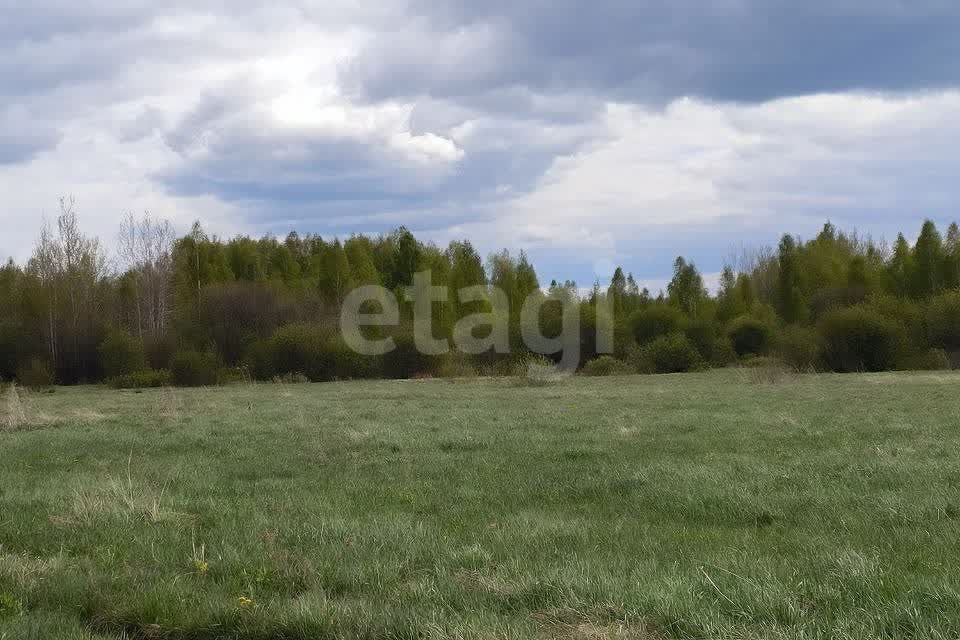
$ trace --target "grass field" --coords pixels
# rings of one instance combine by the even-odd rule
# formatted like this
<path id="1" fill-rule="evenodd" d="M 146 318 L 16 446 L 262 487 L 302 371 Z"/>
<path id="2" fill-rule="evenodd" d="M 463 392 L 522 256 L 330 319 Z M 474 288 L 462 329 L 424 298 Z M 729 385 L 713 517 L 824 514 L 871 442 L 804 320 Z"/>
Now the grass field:
<path id="1" fill-rule="evenodd" d="M 545 388 L 519 387 L 506 380 L 386 382 L 238 386 L 212 389 L 121 392 L 100 388 L 70 388 L 22 397 L 20 426 L 0 431 L 0 639 L 127 638 L 956 638 L 960 624 L 960 374 L 817 375 L 762 386 L 736 370 L 677 376 L 575 379 Z"/>

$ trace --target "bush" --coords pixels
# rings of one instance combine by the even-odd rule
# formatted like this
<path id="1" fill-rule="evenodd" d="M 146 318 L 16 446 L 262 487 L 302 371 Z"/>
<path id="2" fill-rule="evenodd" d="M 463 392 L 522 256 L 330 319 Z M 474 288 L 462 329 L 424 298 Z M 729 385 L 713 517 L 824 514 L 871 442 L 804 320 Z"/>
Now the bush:
<path id="1" fill-rule="evenodd" d="M 148 336 L 144 339 L 143 346 L 147 368 L 158 370 L 169 370 L 172 366 L 174 357 L 177 351 L 177 345 L 176 340 L 173 335 L 166 335 L 159 334 Z"/>
<path id="2" fill-rule="evenodd" d="M 431 363 L 429 357 L 421 353 L 416 347 L 413 334 L 401 333 L 393 337 L 396 348 L 383 356 L 384 375 L 388 378 L 397 379 L 406 379 L 431 372 Z"/>
<path id="3" fill-rule="evenodd" d="M 695 348 L 684 334 L 677 332 L 656 339 L 645 347 L 640 350 L 640 361 L 637 368 L 642 372 L 653 373 L 675 373 L 689 371 L 698 367 L 701 363 L 699 355 Z"/>
<path id="4" fill-rule="evenodd" d="M 250 370 L 244 365 L 230 367 L 223 367 L 218 372 L 218 383 L 222 385 L 247 383 L 251 383 L 251 377 Z"/>
<path id="5" fill-rule="evenodd" d="M 928 342 L 927 331 L 923 310 L 917 303 L 910 299 L 888 295 L 880 295 L 872 297 L 864 307 L 873 311 L 894 324 L 900 329 L 904 348 L 921 350 L 929 346 Z"/>
<path id="6" fill-rule="evenodd" d="M 717 338 L 714 344 L 712 356 L 710 363 L 714 367 L 726 367 L 731 365 L 736 362 L 738 357 L 728 336 L 724 335 Z"/>
<path id="7" fill-rule="evenodd" d="M 9 379 L 14 377 L 27 351 L 26 347 L 30 340 L 30 336 L 20 325 L 8 322 L 0 322 L 0 379 Z"/>
<path id="8" fill-rule="evenodd" d="M 108 383 L 111 387 L 119 389 L 133 389 L 156 388 L 168 386 L 172 384 L 173 380 L 172 373 L 168 370 L 159 370 L 146 369 L 115 377 L 110 379 Z"/>
<path id="9" fill-rule="evenodd" d="M 953 291 L 939 296 L 931 300 L 926 315 L 926 321 L 928 334 L 931 345 L 949 351 L 960 351 L 960 291 Z"/>
<path id="10" fill-rule="evenodd" d="M 209 386 L 216 385 L 218 381 L 218 362 L 213 354 L 194 351 L 181 351 L 174 356 L 172 365 L 171 374 L 173 383 L 178 386 L 190 387 Z"/>
<path id="11" fill-rule="evenodd" d="M 624 362 L 608 355 L 604 355 L 588 362 L 583 368 L 581 373 L 586 376 L 592 376 L 596 377 L 605 376 L 629 375 L 635 372 L 631 366 Z"/>
<path id="12" fill-rule="evenodd" d="M 255 380 L 268 381 L 272 379 L 277 373 L 273 358 L 271 339 L 257 340 L 248 347 L 244 360 L 251 375 Z"/>
<path id="13" fill-rule="evenodd" d="M 901 368 L 906 370 L 921 371 L 927 371 L 948 370 L 952 368 L 952 364 L 948 355 L 944 350 L 936 348 L 932 348 L 904 359 Z"/>
<path id="14" fill-rule="evenodd" d="M 350 348 L 340 335 L 334 335 L 326 340 L 323 346 L 332 364 L 332 373 L 334 378 L 339 380 L 366 379 L 378 378 L 382 371 L 382 363 L 380 357 L 360 354 Z"/>
<path id="15" fill-rule="evenodd" d="M 820 336 L 814 330 L 797 326 L 791 326 L 786 328 L 777 340 L 776 350 L 779 357 L 784 363 L 797 371 L 809 371 L 816 370 L 820 362 L 822 348 Z"/>
<path id="16" fill-rule="evenodd" d="M 35 356 L 26 364 L 19 369 L 17 373 L 17 379 L 21 385 L 34 390 L 43 389 L 54 386 L 55 378 L 52 371 L 45 361 Z"/>
<path id="17" fill-rule="evenodd" d="M 877 311 L 866 306 L 859 306 L 828 312 L 817 326 L 823 340 L 824 356 L 827 366 L 838 372 L 881 371 L 892 369 L 896 361 L 902 338 L 902 331 L 898 324 L 881 316 Z"/>
<path id="18" fill-rule="evenodd" d="M 629 322 L 632 333 L 638 344 L 642 346 L 660 337 L 682 330 L 684 323 L 684 316 L 679 309 L 663 304 L 657 304 L 648 308 L 637 311 L 630 316 Z"/>
<path id="19" fill-rule="evenodd" d="M 434 364 L 433 372 L 436 377 L 449 379 L 456 378 L 469 378 L 476 377 L 477 373 L 470 358 L 467 354 L 452 351 L 437 357 Z"/>
<path id="20" fill-rule="evenodd" d="M 767 322 L 751 316 L 742 316 L 733 320 L 728 327 L 727 333 L 736 354 L 741 357 L 749 355 L 763 355 L 767 353 L 770 347 L 772 332 L 771 326 Z"/>
<path id="21" fill-rule="evenodd" d="M 712 320 L 704 318 L 699 318 L 690 321 L 685 327 L 684 332 L 687 337 L 699 353 L 702 360 L 707 361 L 712 361 L 717 340 L 717 332 L 715 323 Z"/>
<path id="22" fill-rule="evenodd" d="M 314 382 L 334 379 L 334 364 L 333 357 L 325 347 L 325 343 L 329 340 L 329 334 L 317 326 L 306 324 L 295 324 L 278 329 L 270 340 L 269 355 L 274 375 L 280 375 L 301 373 Z"/>
<path id="23" fill-rule="evenodd" d="M 269 380 L 294 374 L 302 374 L 311 381 L 316 382 L 338 379 L 363 379 L 380 377 L 383 363 L 379 357 L 367 356 L 354 352 L 341 337 L 316 325 L 296 324 L 279 328 L 271 338 L 254 342 L 248 348 L 244 359 L 251 376 L 258 380 Z"/>
<path id="24" fill-rule="evenodd" d="M 140 341 L 124 331 L 113 331 L 99 345 L 98 352 L 104 376 L 108 379 L 118 378 L 145 369 L 146 363 L 143 345 Z"/>

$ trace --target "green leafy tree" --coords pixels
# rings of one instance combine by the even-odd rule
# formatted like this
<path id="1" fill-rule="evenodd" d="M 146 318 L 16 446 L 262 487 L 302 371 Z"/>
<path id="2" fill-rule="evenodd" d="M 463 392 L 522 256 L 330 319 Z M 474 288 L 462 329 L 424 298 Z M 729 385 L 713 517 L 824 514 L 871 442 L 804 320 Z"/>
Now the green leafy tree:
<path id="1" fill-rule="evenodd" d="M 324 299 L 330 304 L 340 305 L 353 286 L 351 268 L 347 255 L 338 239 L 329 244 L 320 256 L 320 264 L 318 284 L 318 289 Z"/>

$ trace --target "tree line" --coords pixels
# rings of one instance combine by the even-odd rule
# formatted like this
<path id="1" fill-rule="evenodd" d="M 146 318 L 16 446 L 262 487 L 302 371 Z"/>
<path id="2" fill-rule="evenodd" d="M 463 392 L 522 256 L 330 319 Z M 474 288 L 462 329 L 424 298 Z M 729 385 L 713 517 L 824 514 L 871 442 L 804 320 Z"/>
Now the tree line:
<path id="1" fill-rule="evenodd" d="M 122 224 L 114 255 L 81 231 L 73 200 L 62 199 L 56 220 L 43 226 L 29 261 L 22 265 L 10 260 L 0 270 L 0 378 L 35 386 L 111 381 L 118 386 L 213 384 L 231 380 L 294 377 L 316 380 L 391 377 L 509 374 L 530 355 L 523 344 L 521 306 L 531 295 L 544 297 L 537 328 L 545 335 L 556 335 L 562 330 L 564 305 L 575 305 L 579 316 L 579 367 L 588 374 L 681 372 L 709 367 L 780 362 L 800 370 L 869 371 L 960 367 L 960 230 L 955 222 L 943 234 L 928 220 L 912 245 L 902 233 L 892 246 L 827 225 L 809 241 L 785 234 L 777 247 L 731 256 L 712 295 L 694 263 L 678 256 L 667 289 L 652 294 L 619 266 L 606 288 L 597 283 L 585 293 L 573 281 L 542 283 L 527 256 L 503 250 L 483 258 L 467 239 L 441 247 L 419 240 L 405 227 L 383 235 L 325 239 L 318 235 L 222 239 L 206 234 L 198 222 L 181 238 L 166 221 L 128 215 Z M 455 292 L 473 286 L 503 291 L 510 303 L 503 321 L 509 331 L 510 353 L 423 355 L 415 347 L 411 305 L 402 303 L 397 327 L 368 329 L 391 336 L 397 348 L 381 357 L 361 356 L 347 347 L 337 328 L 342 303 L 356 286 L 377 285 L 402 295 L 420 271 L 430 271 L 434 285 L 449 288 L 450 297 L 429 307 L 435 337 L 449 337 L 461 319 L 492 309 L 485 297 L 462 303 Z M 613 353 L 599 353 L 596 327 L 613 327 Z"/>

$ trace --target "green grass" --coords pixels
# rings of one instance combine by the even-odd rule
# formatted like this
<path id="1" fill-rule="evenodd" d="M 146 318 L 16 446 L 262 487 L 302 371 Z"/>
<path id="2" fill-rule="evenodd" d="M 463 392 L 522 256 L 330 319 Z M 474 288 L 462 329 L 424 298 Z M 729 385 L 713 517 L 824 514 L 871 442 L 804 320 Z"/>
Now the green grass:
<path id="1" fill-rule="evenodd" d="M 257 638 L 946 638 L 960 636 L 960 374 L 820 375 L 760 386 L 736 370 L 677 376 L 573 379 L 548 388 L 522 387 L 498 380 L 235 386 L 215 389 L 121 392 L 100 388 L 72 388 L 23 397 L 24 419 L 0 432 L 0 638 Z"/>

